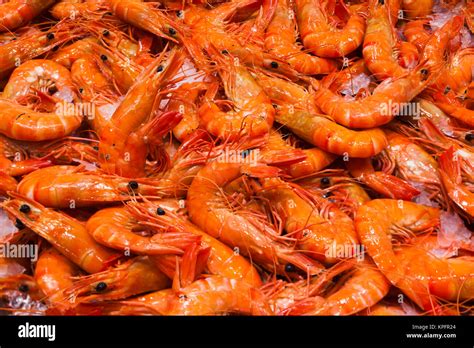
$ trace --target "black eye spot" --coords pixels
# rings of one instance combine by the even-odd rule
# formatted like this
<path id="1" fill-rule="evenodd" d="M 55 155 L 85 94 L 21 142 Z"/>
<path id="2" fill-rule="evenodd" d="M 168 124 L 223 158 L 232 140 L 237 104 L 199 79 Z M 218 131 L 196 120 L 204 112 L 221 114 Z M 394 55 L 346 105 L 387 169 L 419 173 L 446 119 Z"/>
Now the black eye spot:
<path id="1" fill-rule="evenodd" d="M 450 86 L 446 86 L 445 90 L 444 88 L 444 93 L 445 95 L 449 93 L 451 91 L 451 87 Z"/>
<path id="2" fill-rule="evenodd" d="M 286 264 L 285 267 L 285 271 L 289 273 L 294 272 L 296 271 L 296 267 L 292 264 Z"/>
<path id="3" fill-rule="evenodd" d="M 379 4 L 384 5 L 384 0 L 379 0 Z"/>
<path id="4" fill-rule="evenodd" d="M 79 88 L 79 93 L 81 93 L 81 95 L 84 91 L 84 89 L 83 88 Z"/>
<path id="5" fill-rule="evenodd" d="M 25 293 L 29 291 L 29 286 L 26 284 L 21 284 L 18 289 L 20 292 Z"/>
<path id="6" fill-rule="evenodd" d="M 19 209 L 20 212 L 25 213 L 29 213 L 31 210 L 30 206 L 26 204 L 22 204 Z"/>
<path id="7" fill-rule="evenodd" d="M 128 183 L 128 187 L 133 190 L 134 190 L 138 189 L 139 185 L 136 181 L 131 181 Z"/>
<path id="8" fill-rule="evenodd" d="M 223 54 L 228 54 L 229 53 L 228 50 L 225 49 L 220 52 Z"/>
<path id="9" fill-rule="evenodd" d="M 102 61 L 107 61 L 107 59 L 108 59 L 106 55 L 101 55 L 100 57 Z"/>
<path id="10" fill-rule="evenodd" d="M 163 71 L 163 66 L 162 65 L 158 66 L 158 67 L 156 71 L 159 72 Z"/>
<path id="11" fill-rule="evenodd" d="M 244 160 L 249 154 L 249 152 L 247 149 L 246 151 L 242 151 L 241 156 Z"/>
<path id="12" fill-rule="evenodd" d="M 166 214 L 165 210 L 160 207 L 158 207 L 156 212 L 158 213 L 156 214 L 161 216 Z"/>
<path id="13" fill-rule="evenodd" d="M 325 187 L 329 185 L 330 183 L 330 179 L 328 177 L 325 177 L 321 178 L 321 185 Z"/>
<path id="14" fill-rule="evenodd" d="M 421 69 L 420 72 L 424 80 L 425 79 L 428 77 L 429 73 L 428 69 Z"/>
<path id="15" fill-rule="evenodd" d="M 465 140 L 470 142 L 470 141 L 474 140 L 474 133 L 467 133 L 465 136 Z"/>
<path id="16" fill-rule="evenodd" d="M 25 226 L 21 220 L 17 219 L 16 219 L 15 223 L 15 227 L 19 229 L 20 230 L 24 228 L 25 228 Z"/>
<path id="17" fill-rule="evenodd" d="M 108 30 L 104 30 L 103 33 L 104 36 L 109 36 L 110 32 Z"/>
<path id="18" fill-rule="evenodd" d="M 270 65 L 271 65 L 272 68 L 276 69 L 280 66 L 279 65 L 277 62 L 273 61 L 272 61 Z"/>
<path id="19" fill-rule="evenodd" d="M 98 292 L 102 292 L 106 290 L 107 288 L 107 284 L 104 282 L 100 282 L 96 285 L 95 290 Z"/>
<path id="20" fill-rule="evenodd" d="M 50 40 L 54 39 L 55 37 L 56 36 L 52 33 L 48 33 L 47 35 L 47 39 Z"/>
<path id="21" fill-rule="evenodd" d="M 54 46 L 52 49 L 53 52 L 57 51 L 59 48 L 59 46 Z"/>
<path id="22" fill-rule="evenodd" d="M 58 88 L 56 86 L 52 86 L 48 88 L 48 92 L 51 94 L 56 94 L 54 93 L 58 92 Z"/>
<path id="23" fill-rule="evenodd" d="M 96 151 L 100 150 L 99 149 L 99 147 L 97 146 L 93 146 L 93 149 Z"/>
<path id="24" fill-rule="evenodd" d="M 176 34 L 176 30 L 173 28 L 169 28 L 169 34 L 171 35 L 175 35 Z"/>
<path id="25" fill-rule="evenodd" d="M 183 11 L 182 10 L 178 10 L 176 13 L 176 14 L 178 18 L 182 18 L 183 14 Z"/>

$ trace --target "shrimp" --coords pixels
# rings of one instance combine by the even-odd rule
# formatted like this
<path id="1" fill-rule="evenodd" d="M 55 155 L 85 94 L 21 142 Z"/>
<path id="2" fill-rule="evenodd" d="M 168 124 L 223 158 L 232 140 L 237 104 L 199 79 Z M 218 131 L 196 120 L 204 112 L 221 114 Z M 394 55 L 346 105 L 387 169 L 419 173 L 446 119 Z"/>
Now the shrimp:
<path id="1" fill-rule="evenodd" d="M 439 194 L 441 183 L 438 171 L 438 165 L 435 159 L 421 147 L 413 142 L 408 138 L 393 132 L 388 132 L 387 136 L 389 144 L 386 150 L 389 160 L 395 164 L 398 174 L 402 178 L 412 185 L 416 187 L 430 192 L 433 196 Z"/>
<path id="2" fill-rule="evenodd" d="M 467 108 L 462 104 L 453 96 L 453 92 L 451 91 L 446 95 L 442 92 L 436 92 L 432 94 L 432 99 L 436 106 L 437 106 L 446 113 L 450 116 L 463 123 L 470 127 L 474 127 L 474 111 Z"/>
<path id="3" fill-rule="evenodd" d="M 274 15 L 265 32 L 265 46 L 268 51 L 274 54 L 278 57 L 284 59 L 297 71 L 306 75 L 310 75 L 325 74 L 336 71 L 338 66 L 336 62 L 330 59 L 320 58 L 301 51 L 301 48 L 295 42 L 297 35 L 293 18 L 294 14 L 287 4 L 287 0 L 278 0 L 278 4 Z"/>
<path id="4" fill-rule="evenodd" d="M 0 46 L 0 78 L 4 78 L 8 77 L 12 70 L 20 64 L 34 58 L 51 51 L 63 44 L 78 37 L 82 34 L 82 29 L 67 22 L 61 22 L 46 31 L 33 31 L 29 32 L 15 40 Z"/>
<path id="5" fill-rule="evenodd" d="M 120 309 L 120 314 L 132 314 L 143 311 L 156 314 L 165 315 L 222 315 L 230 313 L 235 313 L 259 315 L 269 315 L 273 314 L 265 295 L 258 289 L 245 282 L 218 276 L 209 276 L 196 281 L 190 285 L 177 291 L 168 290 L 164 290 L 146 295 L 126 301 L 121 301 L 125 306 Z"/>
<path id="6" fill-rule="evenodd" d="M 29 173 L 41 168 L 51 165 L 52 162 L 48 159 L 36 158 L 29 158 L 24 154 L 24 150 L 17 144 L 13 142 L 9 139 L 4 137 L 0 137 L 0 172 L 9 176 L 21 176 Z"/>
<path id="7" fill-rule="evenodd" d="M 234 250 L 218 240 L 209 235 L 189 221 L 186 216 L 181 216 L 182 212 L 177 200 L 169 200 L 147 201 L 142 203 L 132 202 L 128 203 L 129 210 L 134 212 L 137 220 L 145 220 L 151 223 L 158 222 L 163 223 L 163 218 L 155 216 L 159 208 L 161 213 L 165 212 L 165 215 L 169 216 L 169 223 L 174 226 L 201 237 L 201 247 L 205 249 L 210 249 L 208 258 L 206 264 L 206 269 L 210 274 L 219 275 L 226 278 L 242 280 L 256 287 L 260 286 L 262 282 L 257 271 L 249 261 Z M 176 267 L 175 256 L 154 256 L 154 260 L 161 270 L 170 260 Z M 173 278 L 173 274 L 169 274 L 166 272 L 164 273 Z"/>
<path id="8" fill-rule="evenodd" d="M 398 42 L 394 28 L 391 22 L 388 4 L 381 5 L 378 0 L 373 0 L 369 6 L 370 10 L 363 46 L 363 57 L 368 69 L 374 74 L 377 79 L 382 80 L 391 77 L 399 77 L 405 74 L 406 70 L 399 65 L 395 52 Z"/>
<path id="9" fill-rule="evenodd" d="M 354 270 L 349 273 L 349 279 L 345 278 L 345 282 L 334 292 L 324 297 L 319 296 L 311 297 L 300 301 L 289 307 L 286 313 L 290 315 L 350 315 L 361 311 L 375 304 L 386 296 L 390 288 L 390 284 L 381 272 L 377 270 L 372 263 L 367 260 L 356 265 Z"/>
<path id="10" fill-rule="evenodd" d="M 351 157 L 369 157 L 379 153 L 388 145 L 383 131 L 375 129 L 360 131 L 353 131 L 337 124 L 327 116 L 319 114 L 311 102 L 311 95 L 306 90 L 299 86 L 290 82 L 279 79 L 262 76 L 259 76 L 259 82 L 272 101 L 280 105 L 276 111 L 275 120 L 289 128 L 297 135 L 306 141 L 314 145 L 327 152 L 338 155 L 347 155 Z"/>
<path id="11" fill-rule="evenodd" d="M 401 275 L 400 279 L 396 285 L 412 300 L 422 309 L 442 315 L 443 311 L 439 304 L 437 298 L 445 299 L 449 301 L 470 300 L 474 297 L 474 259 L 470 256 L 466 256 L 446 259 L 442 259 L 436 256 L 423 246 L 427 237 L 420 237 L 421 242 L 416 240 L 412 246 L 403 247 L 396 252 L 396 260 L 398 265 L 400 265 Z"/>
<path id="12" fill-rule="evenodd" d="M 399 111 L 401 105 L 409 102 L 431 83 L 438 74 L 439 68 L 433 68 L 426 62 L 419 65 L 419 66 L 405 75 L 396 79 L 389 79 L 385 80 L 374 90 L 372 94 L 364 98 L 356 100 L 347 99 L 325 88 L 320 88 L 314 95 L 315 101 L 324 113 L 330 116 L 338 123 L 344 126 L 352 128 L 373 128 L 390 122 Z"/>
<path id="13" fill-rule="evenodd" d="M 434 3 L 434 0 L 402 0 L 402 7 L 408 18 L 412 19 L 421 17 L 422 18 L 427 16 L 427 15 L 431 14 Z"/>
<path id="14" fill-rule="evenodd" d="M 1 122 L 0 133 L 17 140 L 41 141 L 59 138 L 69 134 L 79 127 L 82 121 L 82 112 L 73 106 L 78 100 L 75 92 L 75 88 L 68 70 L 62 66 L 50 60 L 30 60 L 19 67 L 14 71 L 5 87 L 0 104 L 4 111 L 0 117 Z M 26 106 L 16 104 L 22 101 L 27 103 L 32 89 L 36 90 L 40 98 L 45 98 L 47 93 L 51 94 L 51 99 L 59 101 L 51 106 L 41 104 L 36 106 L 46 111 L 35 111 Z"/>
<path id="15" fill-rule="evenodd" d="M 463 94 L 468 86 L 473 80 L 474 75 L 471 67 L 474 66 L 474 47 L 467 48 L 458 50 L 451 59 L 445 73 L 440 76 L 435 83 L 438 88 L 443 91 L 447 88 L 457 94 Z"/>
<path id="16" fill-rule="evenodd" d="M 53 246 L 41 252 L 34 271 L 34 276 L 39 288 L 47 296 L 47 302 L 56 309 L 62 312 L 66 311 L 73 303 L 66 303 L 63 291 L 73 285 L 73 277 L 81 274 L 81 270 L 74 263 L 57 251 Z"/>
<path id="17" fill-rule="evenodd" d="M 250 257 L 269 270 L 276 268 L 278 272 L 282 272 L 282 264 L 291 263 L 296 267 L 311 274 L 318 273 L 321 268 L 318 264 L 302 254 L 297 252 L 287 245 L 279 241 L 277 233 L 267 222 L 258 217 L 244 211 L 233 211 L 228 205 L 226 198 L 222 194 L 221 188 L 246 173 L 247 169 L 242 164 L 218 162 L 210 163 L 200 170 L 189 188 L 187 204 L 191 221 L 207 233 L 232 247 L 238 247 L 241 254 Z M 263 172 L 268 172 L 268 168 L 264 168 Z M 257 175 L 267 175 L 258 173 Z"/>
<path id="18" fill-rule="evenodd" d="M 116 254 L 96 243 L 87 232 L 85 226 L 77 220 L 65 214 L 51 210 L 34 201 L 15 193 L 9 193 L 14 199 L 1 203 L 2 208 L 10 214 L 20 220 L 23 224 L 48 241 L 59 251 L 70 260 L 87 272 L 92 273 L 98 272 L 106 268 L 117 256 Z"/>
<path id="19" fill-rule="evenodd" d="M 410 200 L 421 193 L 420 191 L 405 181 L 397 177 L 381 171 L 375 171 L 373 167 L 370 159 L 350 159 L 347 166 L 352 176 L 358 179 L 365 184 L 378 193 L 388 198 L 397 199 Z"/>
<path id="20" fill-rule="evenodd" d="M 222 55 L 220 61 L 226 66 L 219 73 L 223 82 L 226 94 L 235 106 L 235 110 L 227 112 L 221 111 L 215 103 L 207 98 L 204 101 L 198 111 L 201 122 L 208 132 L 215 136 L 226 139 L 238 136 L 246 135 L 252 138 L 267 134 L 270 130 L 273 124 L 275 111 L 270 100 L 260 86 L 255 80 L 244 66 L 234 66 L 228 58 Z"/>
<path id="21" fill-rule="evenodd" d="M 408 236 L 418 233 L 426 232 L 433 229 L 439 225 L 439 210 L 435 208 L 419 205 L 411 202 L 386 199 L 375 199 L 365 204 L 358 209 L 354 221 L 356 230 L 359 238 L 368 253 L 379 269 L 393 285 L 397 285 L 403 277 L 403 269 L 395 254 L 392 244 L 392 239 L 396 234 Z"/>
<path id="22" fill-rule="evenodd" d="M 296 15 L 300 31 L 301 38 L 304 46 L 314 54 L 320 57 L 333 58 L 346 56 L 359 47 L 363 40 L 365 29 L 365 18 L 360 14 L 361 10 L 360 6 L 355 6 L 348 9 L 349 17 L 348 21 L 342 29 L 337 28 L 330 23 L 325 7 L 325 2 L 320 0 L 296 0 Z"/>
<path id="23" fill-rule="evenodd" d="M 328 263 L 333 263 L 337 261 L 336 255 L 332 251 L 340 248 L 354 250 L 357 243 L 357 238 L 352 220 L 332 203 L 315 195 L 311 195 L 303 189 L 294 184 L 290 184 L 276 178 L 272 178 L 261 181 L 262 189 L 260 194 L 267 198 L 271 207 L 275 209 L 280 218 L 288 236 L 294 236 L 297 240 L 297 247 L 307 253 L 316 260 Z M 351 252 L 341 257 L 352 257 L 355 253 Z"/>
<path id="24" fill-rule="evenodd" d="M 62 295 L 67 299 L 74 300 L 75 304 L 89 303 L 103 301 L 123 299 L 132 296 L 148 292 L 161 290 L 169 287 L 171 284 L 170 280 L 161 272 L 147 256 L 139 256 L 101 272 L 79 277 L 75 277 L 74 282 L 67 287 L 62 289 Z"/>
<path id="25" fill-rule="evenodd" d="M 143 175 L 147 151 L 147 140 L 153 141 L 147 138 L 159 138 L 154 141 L 160 141 L 159 137 L 165 134 L 169 129 L 163 129 L 164 124 L 169 124 L 171 130 L 180 120 L 180 114 L 172 112 L 161 116 L 166 119 L 167 123 L 160 123 L 160 118 L 156 118 L 144 126 L 140 127 L 150 116 L 159 90 L 166 83 L 169 76 L 174 74 L 181 65 L 183 56 L 180 51 L 172 50 L 164 63 L 164 54 L 157 58 L 130 89 L 108 123 L 100 132 L 99 157 L 102 169 L 111 174 L 118 174 L 123 176 L 136 177 Z"/>
<path id="26" fill-rule="evenodd" d="M 439 157 L 440 172 L 439 171 L 443 185 L 451 199 L 455 204 L 470 216 L 474 218 L 474 194 L 466 184 L 462 183 L 462 178 L 461 176 L 459 155 L 454 151 L 454 147 L 451 147 Z"/>
<path id="27" fill-rule="evenodd" d="M 163 227 L 158 225 L 148 226 L 143 221 L 139 221 L 126 209 L 113 207 L 100 210 L 96 213 L 87 221 L 86 228 L 89 234 L 98 242 L 111 248 L 124 251 L 129 251 L 141 255 L 153 255 L 182 254 L 185 248 L 194 242 L 199 241 L 200 237 L 188 232 L 178 230 L 172 225 Z M 134 232 L 143 232 L 146 234 L 137 234 Z"/>
<path id="28" fill-rule="evenodd" d="M 22 27 L 54 3 L 54 0 L 10 0 L 9 2 L 0 4 L 0 32 L 9 31 Z"/>

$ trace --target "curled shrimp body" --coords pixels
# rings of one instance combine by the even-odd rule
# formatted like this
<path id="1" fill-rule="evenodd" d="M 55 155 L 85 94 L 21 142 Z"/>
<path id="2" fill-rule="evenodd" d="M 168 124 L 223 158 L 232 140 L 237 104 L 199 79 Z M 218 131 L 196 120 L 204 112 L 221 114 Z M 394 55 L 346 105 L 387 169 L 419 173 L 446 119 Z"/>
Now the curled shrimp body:
<path id="1" fill-rule="evenodd" d="M 54 5 L 49 12 L 57 19 L 69 18 L 73 19 L 81 17 L 85 17 L 89 14 L 92 14 L 97 11 L 104 7 L 106 0 L 87 0 L 83 1 L 69 0 L 63 0 Z"/>
<path id="2" fill-rule="evenodd" d="M 357 238 L 352 219 L 337 208 L 337 206 L 322 198 L 309 194 L 296 185 L 291 185 L 279 179 L 265 179 L 262 183 L 262 190 L 261 194 L 269 200 L 269 204 L 277 211 L 282 221 L 287 234 L 296 237 L 298 248 L 305 251 L 314 259 L 325 262 L 334 263 L 338 257 L 330 251 L 340 249 L 354 249 L 357 242 Z M 340 257 L 353 257 L 354 253 L 349 253 Z"/>
<path id="3" fill-rule="evenodd" d="M 393 51 L 397 46 L 396 32 L 391 22 L 388 4 L 382 5 L 377 1 L 371 2 L 369 16 L 367 23 L 367 27 L 364 39 L 363 50 L 364 60 L 369 70 L 375 75 L 377 79 L 382 80 L 389 77 L 399 77 L 406 73 L 405 69 L 401 67 Z"/>
<path id="4" fill-rule="evenodd" d="M 0 116 L 1 123 L 0 132 L 8 137 L 19 140 L 39 141 L 55 139 L 69 134 L 79 127 L 82 121 L 82 112 L 75 107 L 74 103 L 78 101 L 75 91 L 75 87 L 72 81 L 70 72 L 62 66 L 50 60 L 30 60 L 19 67 L 14 71 L 5 87 L 0 104 L 3 110 Z M 49 95 L 58 102 L 48 106 L 47 103 L 40 103 L 37 107 L 43 110 L 35 111 L 26 106 L 17 104 L 22 103 L 29 104 L 29 99 L 33 98 L 32 105 L 35 105 L 33 90 L 44 95 Z"/>
<path id="5" fill-rule="evenodd" d="M 302 51 L 300 47 L 296 43 L 297 32 L 296 34 L 294 19 L 290 16 L 295 14 L 290 9 L 286 0 L 279 0 L 275 13 L 266 30 L 265 43 L 265 47 L 279 58 L 284 59 L 297 71 L 303 74 L 307 75 L 326 74 L 335 71 L 338 67 L 335 61 L 311 55 Z"/>
<path id="6" fill-rule="evenodd" d="M 262 76 L 259 76 L 259 82 L 262 86 L 265 92 L 279 106 L 276 110 L 275 120 L 289 128 L 297 135 L 306 141 L 314 145 L 327 152 L 338 155 L 347 155 L 351 157 L 369 157 L 379 153 L 387 146 L 387 141 L 382 130 L 378 129 L 374 129 L 359 131 L 351 130 L 337 124 L 330 118 L 324 115 L 319 114 L 312 101 L 311 94 L 302 87 L 287 81 L 280 79 Z"/>
<path id="7" fill-rule="evenodd" d="M 428 25 L 429 21 L 425 19 L 414 20 L 408 21 L 404 24 L 403 29 L 403 34 L 407 41 L 415 45 L 420 53 L 424 47 L 424 46 L 429 39 L 431 34 L 426 28 Z"/>
<path id="8" fill-rule="evenodd" d="M 349 19 L 342 29 L 335 28 L 329 21 L 325 6 L 325 2 L 320 0 L 296 0 L 296 16 L 298 20 L 301 38 L 304 46 L 317 56 L 332 58 L 345 56 L 359 47 L 363 40 L 365 29 L 365 20 L 362 15 L 358 13 L 361 9 L 357 7 L 349 9 Z"/>
<path id="9" fill-rule="evenodd" d="M 403 278 L 403 270 L 395 254 L 392 244 L 392 239 L 395 234 L 419 233 L 425 232 L 439 225 L 439 213 L 438 209 L 416 204 L 411 202 L 386 199 L 375 199 L 365 204 L 358 209 L 354 220 L 356 230 L 360 240 L 380 271 L 388 278 L 393 285 L 397 286 L 398 282 Z"/>
<path id="10" fill-rule="evenodd" d="M 10 214 L 18 219 L 26 226 L 45 239 L 70 260 L 87 272 L 92 273 L 98 272 L 106 268 L 108 265 L 117 256 L 113 252 L 95 242 L 87 232 L 85 226 L 77 220 L 65 214 L 51 210 L 34 201 L 14 193 L 9 193 L 14 199 L 2 203 L 2 208 Z M 19 209 L 27 205 L 29 209 Z"/>
<path id="11" fill-rule="evenodd" d="M 372 94 L 364 98 L 355 100 L 347 99 L 325 88 L 320 88 L 315 94 L 315 101 L 322 111 L 333 118 L 338 123 L 344 126 L 352 128 L 373 128 L 390 122 L 403 104 L 409 102 L 427 86 L 436 76 L 439 69 L 431 69 L 427 63 L 422 63 L 417 68 L 403 76 L 395 79 L 389 79 L 385 80 L 374 90 Z"/>
<path id="12" fill-rule="evenodd" d="M 245 171 L 245 167 L 238 163 L 211 162 L 202 169 L 197 175 L 189 188 L 187 204 L 191 220 L 207 233 L 232 247 L 238 247 L 241 254 L 255 260 L 269 269 L 276 269 L 281 272 L 283 264 L 290 263 L 302 270 L 312 273 L 319 273 L 320 266 L 306 256 L 294 250 L 289 246 L 278 241 L 278 233 L 265 221 L 245 211 L 233 211 L 220 188 L 241 177 Z"/>
<path id="13" fill-rule="evenodd" d="M 211 100 L 205 100 L 199 109 L 198 114 L 203 125 L 207 129 L 209 133 L 224 139 L 242 135 L 247 135 L 251 137 L 256 137 L 267 134 L 270 130 L 273 124 L 275 111 L 270 100 L 261 87 L 244 66 L 234 66 L 226 59 L 227 67 L 220 72 L 223 81 L 226 94 L 235 106 L 236 110 L 227 112 L 221 111 L 217 105 Z"/>
<path id="14" fill-rule="evenodd" d="M 54 3 L 54 0 L 11 0 L 7 2 L 3 2 L 0 6 L 0 32 L 13 30 L 23 26 L 29 22 Z"/>
<path id="15" fill-rule="evenodd" d="M 348 278 L 342 286 L 333 293 L 323 297 L 319 296 L 311 297 L 307 299 L 297 302 L 287 310 L 287 314 L 292 315 L 350 315 L 361 311 L 375 304 L 385 297 L 390 288 L 390 284 L 381 272 L 375 268 L 371 262 L 366 261 L 357 264 L 349 274 Z"/>

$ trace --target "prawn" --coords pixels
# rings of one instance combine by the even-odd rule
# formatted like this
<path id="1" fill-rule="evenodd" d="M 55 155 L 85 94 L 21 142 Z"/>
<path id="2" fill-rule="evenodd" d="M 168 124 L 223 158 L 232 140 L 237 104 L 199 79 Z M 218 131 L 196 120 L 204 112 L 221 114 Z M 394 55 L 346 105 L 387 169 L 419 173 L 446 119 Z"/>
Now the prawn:
<path id="1" fill-rule="evenodd" d="M 270 270 L 275 268 L 281 273 L 283 264 L 289 263 L 300 269 L 313 274 L 318 273 L 322 267 L 316 262 L 279 241 L 278 234 L 266 221 L 261 221 L 260 217 L 244 212 L 234 211 L 229 207 L 225 197 L 222 193 L 220 188 L 237 179 L 249 171 L 257 171 L 256 175 L 273 175 L 267 167 L 262 169 L 263 173 L 258 173 L 258 169 L 249 169 L 238 163 L 227 163 L 215 161 L 208 164 L 202 168 L 194 179 L 188 191 L 187 205 L 191 221 L 207 233 L 232 247 L 238 247 L 241 254 L 249 257 Z"/>
<path id="2" fill-rule="evenodd" d="M 0 5 L 0 32 L 9 31 L 22 27 L 49 7 L 56 2 L 53 0 L 11 0 Z"/>
<path id="3" fill-rule="evenodd" d="M 18 219 L 25 226 L 29 228 L 52 244 L 57 249 L 70 260 L 87 272 L 92 273 L 98 272 L 106 268 L 117 256 L 115 253 L 95 242 L 87 232 L 85 226 L 77 220 L 65 214 L 51 210 L 32 200 L 13 192 L 8 193 L 13 199 L 6 201 L 1 204 L 2 208 L 10 214 Z"/>

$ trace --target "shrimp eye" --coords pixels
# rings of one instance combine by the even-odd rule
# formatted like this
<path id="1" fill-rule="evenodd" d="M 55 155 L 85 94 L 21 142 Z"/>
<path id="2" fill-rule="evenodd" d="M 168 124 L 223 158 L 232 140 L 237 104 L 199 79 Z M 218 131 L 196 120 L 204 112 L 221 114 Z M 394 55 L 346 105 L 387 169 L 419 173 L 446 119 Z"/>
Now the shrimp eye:
<path id="1" fill-rule="evenodd" d="M 110 32 L 108 30 L 104 30 L 103 33 L 104 36 L 109 36 Z"/>
<path id="2" fill-rule="evenodd" d="M 279 65 L 277 62 L 273 61 L 272 61 L 270 65 L 271 65 L 272 68 L 276 69 L 280 66 Z"/>
<path id="3" fill-rule="evenodd" d="M 83 88 L 79 88 L 79 93 L 81 93 L 81 95 L 84 91 L 84 89 Z"/>
<path id="4" fill-rule="evenodd" d="M 25 213 L 29 213 L 31 210 L 30 206 L 26 204 L 22 204 L 19 209 L 20 212 Z"/>
<path id="5" fill-rule="evenodd" d="M 24 228 L 25 228 L 25 226 L 21 220 L 17 219 L 16 219 L 15 223 L 15 227 L 19 229 L 20 230 Z"/>
<path id="6" fill-rule="evenodd" d="M 156 71 L 159 72 L 163 71 L 163 66 L 162 65 L 158 66 L 158 67 Z"/>
<path id="7" fill-rule="evenodd" d="M 169 28 L 169 34 L 171 35 L 175 35 L 176 34 L 176 30 L 173 28 Z"/>
<path id="8" fill-rule="evenodd" d="M 21 284 L 18 289 L 21 292 L 25 293 L 29 291 L 29 286 L 26 284 Z"/>
<path id="9" fill-rule="evenodd" d="M 133 190 L 138 189 L 139 185 L 136 181 L 131 181 L 128 183 L 128 187 Z"/>
<path id="10" fill-rule="evenodd" d="M 379 4 L 384 5 L 384 0 L 379 0 Z"/>
<path id="11" fill-rule="evenodd" d="M 289 273 L 294 272 L 296 271 L 296 267 L 292 264 L 286 264 L 285 267 L 285 271 Z"/>
<path id="12" fill-rule="evenodd" d="M 465 139 L 466 141 L 470 141 L 474 140 L 474 133 L 468 133 L 465 135 Z"/>
<path id="13" fill-rule="evenodd" d="M 107 59 L 108 59 L 106 55 L 101 55 L 100 57 L 102 61 L 107 61 Z"/>
<path id="14" fill-rule="evenodd" d="M 427 77 L 429 73 L 428 69 L 421 69 L 420 72 L 423 76 L 424 79 L 426 79 L 426 77 Z"/>
<path id="15" fill-rule="evenodd" d="M 54 46 L 51 50 L 54 52 L 58 50 L 59 48 L 59 46 Z"/>
<path id="16" fill-rule="evenodd" d="M 229 53 L 228 50 L 225 49 L 220 52 L 223 54 L 228 54 Z"/>
<path id="17" fill-rule="evenodd" d="M 244 160 L 249 154 L 249 152 L 247 149 L 245 152 L 244 150 L 241 154 L 241 156 Z"/>
<path id="18" fill-rule="evenodd" d="M 165 210 L 160 207 L 158 207 L 156 213 L 157 211 L 157 215 L 161 215 L 159 216 L 165 215 L 166 211 L 165 213 Z"/>
<path id="19" fill-rule="evenodd" d="M 99 149 L 99 147 L 97 146 L 93 146 L 93 150 L 98 151 Z"/>
<path id="20" fill-rule="evenodd" d="M 321 185 L 326 186 L 328 186 L 330 183 L 330 179 L 328 177 L 325 177 L 321 178 Z"/>
<path id="21" fill-rule="evenodd" d="M 57 92 L 58 92 L 58 88 L 56 86 L 52 86 L 48 88 L 48 92 L 51 94 L 53 94 Z"/>
<path id="22" fill-rule="evenodd" d="M 48 33 L 47 35 L 47 39 L 50 40 L 54 39 L 55 37 L 56 36 L 52 33 Z"/>
<path id="23" fill-rule="evenodd" d="M 446 86 L 445 90 L 444 91 L 445 96 L 447 94 L 451 91 L 451 87 L 450 86 Z"/>
<path id="24" fill-rule="evenodd" d="M 176 14 L 178 18 L 182 18 L 183 14 L 183 11 L 182 10 L 178 10 L 176 13 Z"/>
<path id="25" fill-rule="evenodd" d="M 106 290 L 107 288 L 107 284 L 104 282 L 100 282 L 96 285 L 95 290 L 98 292 L 102 292 Z"/>

